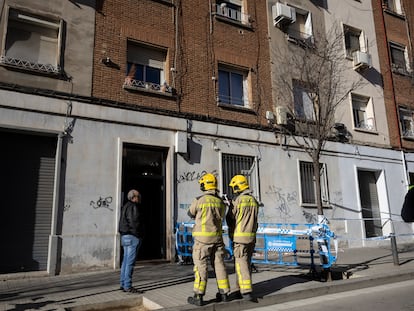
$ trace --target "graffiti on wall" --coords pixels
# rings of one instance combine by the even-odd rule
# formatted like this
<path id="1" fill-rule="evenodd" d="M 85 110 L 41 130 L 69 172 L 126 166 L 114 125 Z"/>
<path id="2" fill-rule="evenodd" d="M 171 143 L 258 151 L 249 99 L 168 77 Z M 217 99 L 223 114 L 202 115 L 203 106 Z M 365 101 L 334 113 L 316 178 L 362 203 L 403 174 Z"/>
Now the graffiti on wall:
<path id="1" fill-rule="evenodd" d="M 177 183 L 189 182 L 193 181 L 198 180 L 205 174 L 209 172 L 202 170 L 204 171 L 198 172 L 194 171 L 190 172 L 185 172 L 179 175 L 177 179 Z M 214 170 L 209 173 L 211 173 L 216 176 L 217 174 L 217 170 Z"/>
<path id="2" fill-rule="evenodd" d="M 303 211 L 303 215 L 305 218 L 307 223 L 318 223 L 318 218 L 317 214 L 310 213 L 306 211 Z"/>
<path id="3" fill-rule="evenodd" d="M 269 189 L 265 192 L 272 200 L 276 204 L 276 208 L 279 212 L 279 215 L 283 222 L 287 222 L 292 217 L 291 212 L 291 207 L 297 206 L 297 191 L 287 192 L 283 192 L 283 189 L 275 186 L 269 186 Z"/>
<path id="4" fill-rule="evenodd" d="M 94 201 L 90 201 L 90 207 L 91 205 L 94 209 L 105 208 L 111 211 L 113 211 L 113 210 L 110 206 L 110 205 L 112 202 L 112 197 L 110 196 L 104 198 L 100 197 L 99 198 L 96 202 Z"/>

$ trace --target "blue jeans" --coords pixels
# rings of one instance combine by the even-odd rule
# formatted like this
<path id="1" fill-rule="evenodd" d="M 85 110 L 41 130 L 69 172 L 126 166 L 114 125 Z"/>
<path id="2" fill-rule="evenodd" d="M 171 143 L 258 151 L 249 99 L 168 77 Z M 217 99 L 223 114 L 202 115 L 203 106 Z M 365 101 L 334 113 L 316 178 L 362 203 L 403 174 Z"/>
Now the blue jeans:
<path id="1" fill-rule="evenodd" d="M 120 286 L 124 289 L 128 289 L 132 287 L 132 276 L 135 262 L 137 253 L 142 241 L 138 238 L 132 235 L 121 235 L 121 244 L 123 247 L 123 259 L 121 267 L 120 276 Z"/>

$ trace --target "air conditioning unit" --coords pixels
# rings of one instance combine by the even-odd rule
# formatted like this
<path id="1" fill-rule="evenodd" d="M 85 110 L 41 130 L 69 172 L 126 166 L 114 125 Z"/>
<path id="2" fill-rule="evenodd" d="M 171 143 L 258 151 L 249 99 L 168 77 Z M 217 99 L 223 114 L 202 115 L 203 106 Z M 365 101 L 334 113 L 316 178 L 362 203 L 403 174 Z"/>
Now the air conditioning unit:
<path id="1" fill-rule="evenodd" d="M 371 57 L 372 56 L 368 53 L 360 51 L 355 51 L 353 54 L 353 60 L 354 70 L 362 70 L 368 68 L 372 66 Z"/>
<path id="2" fill-rule="evenodd" d="M 288 5 L 277 2 L 276 4 L 272 6 L 272 15 L 274 23 L 274 26 L 281 25 L 283 25 L 293 23 L 296 21 L 296 12 L 295 8 L 288 6 Z"/>
<path id="3" fill-rule="evenodd" d="M 276 109 L 276 124 L 279 125 L 287 125 L 288 123 L 288 110 L 286 107 L 282 106 L 277 106 Z"/>

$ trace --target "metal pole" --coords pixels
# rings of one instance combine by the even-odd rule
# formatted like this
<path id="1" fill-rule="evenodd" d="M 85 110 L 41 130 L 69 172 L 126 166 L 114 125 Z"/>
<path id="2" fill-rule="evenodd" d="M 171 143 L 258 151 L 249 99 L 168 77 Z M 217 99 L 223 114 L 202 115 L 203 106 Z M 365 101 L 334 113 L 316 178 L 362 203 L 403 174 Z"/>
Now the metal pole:
<path id="1" fill-rule="evenodd" d="M 399 264 L 398 250 L 396 240 L 396 238 L 394 233 L 392 233 L 390 234 L 391 246 L 393 258 L 393 261 L 394 265 L 398 266 Z"/>

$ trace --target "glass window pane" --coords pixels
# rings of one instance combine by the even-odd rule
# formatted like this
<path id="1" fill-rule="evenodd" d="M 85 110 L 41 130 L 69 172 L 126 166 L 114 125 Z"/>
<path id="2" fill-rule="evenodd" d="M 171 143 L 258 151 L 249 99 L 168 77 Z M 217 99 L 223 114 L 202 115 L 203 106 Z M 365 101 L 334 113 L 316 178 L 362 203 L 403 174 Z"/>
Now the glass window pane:
<path id="1" fill-rule="evenodd" d="M 127 64 L 127 77 L 128 77 L 135 80 L 142 81 L 143 81 L 144 77 L 143 72 L 143 66 L 138 64 L 128 63 Z"/>
<path id="2" fill-rule="evenodd" d="M 231 100 L 232 104 L 239 105 L 243 105 L 243 76 L 240 74 L 235 73 L 231 73 Z"/>
<path id="3" fill-rule="evenodd" d="M 219 98 L 220 102 L 226 103 L 230 103 L 230 77 L 229 73 L 222 70 L 219 70 Z"/>
<path id="4" fill-rule="evenodd" d="M 155 68 L 147 66 L 146 69 L 145 74 L 145 82 L 149 82 L 157 84 L 160 84 L 160 70 L 157 68 Z"/>
<path id="5" fill-rule="evenodd" d="M 51 29 L 14 20 L 10 20 L 8 26 L 5 48 L 7 57 L 14 58 L 40 64 L 50 64 L 57 67 L 58 39 L 58 29 Z"/>
<path id="6" fill-rule="evenodd" d="M 391 47 L 391 53 L 392 63 L 398 66 L 398 67 L 405 68 L 405 59 L 404 52 L 402 49 L 395 47 Z"/>

